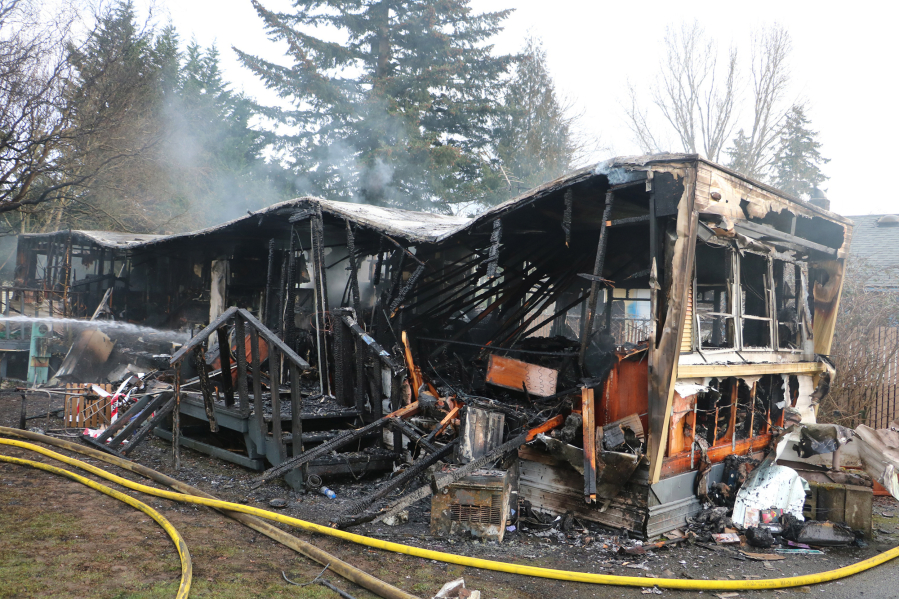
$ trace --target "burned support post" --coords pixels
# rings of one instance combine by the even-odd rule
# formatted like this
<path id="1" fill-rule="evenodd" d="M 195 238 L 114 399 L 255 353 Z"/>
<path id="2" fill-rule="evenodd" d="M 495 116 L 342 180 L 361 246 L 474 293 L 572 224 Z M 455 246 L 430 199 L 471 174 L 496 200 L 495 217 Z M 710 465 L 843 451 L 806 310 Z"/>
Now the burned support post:
<path id="1" fill-rule="evenodd" d="M 600 230 L 592 278 L 586 318 L 581 327 L 581 342 L 579 362 L 583 368 L 586 351 L 592 332 L 596 307 L 600 286 L 599 280 L 602 275 L 605 257 L 607 241 L 607 222 L 610 218 L 614 200 L 614 193 L 610 191 L 606 193 L 604 210 Z"/>
<path id="2" fill-rule="evenodd" d="M 300 369 L 290 361 L 289 368 L 291 399 L 292 448 L 291 457 L 296 457 L 304 452 L 303 437 L 302 414 L 302 398 L 299 383 Z"/>
<path id="3" fill-rule="evenodd" d="M 172 420 L 172 438 L 173 462 L 175 470 L 180 470 L 181 466 L 180 445 L 180 416 L 181 394 L 181 360 L 175 364 L 174 381 L 174 402 Z"/>
<path id="4" fill-rule="evenodd" d="M 217 432 L 218 429 L 214 409 L 214 400 L 210 386 L 210 382 L 208 376 L 208 369 L 205 356 L 202 345 L 198 345 L 194 350 L 195 363 L 198 375 L 198 381 L 201 393 L 203 397 L 205 410 L 210 427 L 210 432 Z M 224 377 L 224 370 L 222 375 Z"/>
<path id="5" fill-rule="evenodd" d="M 402 379 L 400 375 L 394 374 L 391 378 L 390 403 L 392 413 L 396 413 L 402 408 Z M 393 440 L 393 450 L 398 453 L 400 452 L 402 443 L 402 435 L 399 431 L 394 431 Z"/>
<path id="6" fill-rule="evenodd" d="M 249 414 L 248 386 L 247 381 L 246 331 L 243 320 L 239 315 L 235 319 L 235 327 L 234 332 L 237 343 L 237 350 L 236 354 L 237 366 L 237 381 L 239 401 L 239 409 L 241 414 L 245 415 Z"/>
<path id="7" fill-rule="evenodd" d="M 353 382 L 353 372 L 350 370 L 353 356 L 353 344 L 348 330 L 341 317 L 350 310 L 344 308 L 338 308 L 334 310 L 335 318 L 332 319 L 333 332 L 334 374 L 334 394 L 340 404 L 346 406 L 356 405 L 359 410 L 359 406 L 355 401 L 355 394 Z"/>
<path id="8" fill-rule="evenodd" d="M 261 318 L 267 325 L 272 326 L 271 314 L 272 310 L 271 305 L 273 281 L 275 248 L 275 238 L 269 239 L 269 247 L 266 284 Z"/>
<path id="9" fill-rule="evenodd" d="M 487 278 L 495 278 L 498 266 L 498 260 L 502 235 L 502 220 L 498 218 L 493 221 L 493 229 L 491 233 L 487 272 L 486 274 Z"/>
<path id="10" fill-rule="evenodd" d="M 285 305 L 283 317 L 283 338 L 286 344 L 292 348 L 296 347 L 295 343 L 296 331 L 295 317 L 296 259 L 296 237 L 294 234 L 293 227 L 291 225 L 288 261 L 287 282 L 285 291 Z"/>
<path id="11" fill-rule="evenodd" d="M 562 228 L 565 234 L 565 243 L 566 247 L 570 247 L 570 238 L 572 222 L 573 200 L 573 192 L 571 188 L 569 188 L 565 191 L 564 198 L 564 209 L 562 223 Z"/>
<path id="12" fill-rule="evenodd" d="M 21 396 L 20 417 L 19 420 L 19 428 L 22 430 L 27 430 L 27 396 L 23 393 Z"/>
<path id="13" fill-rule="evenodd" d="M 585 500 L 588 504 L 596 502 L 596 435 L 594 393 L 593 388 L 583 388 L 581 396 L 582 400 L 583 443 L 584 457 L 584 490 Z"/>
<path id="14" fill-rule="evenodd" d="M 729 423 L 729 430 L 731 437 L 731 450 L 734 451 L 736 444 L 736 421 L 738 402 L 738 397 L 739 379 L 735 378 L 731 391 L 731 401 Z"/>
<path id="15" fill-rule="evenodd" d="M 226 406 L 231 407 L 234 403 L 234 395 L 233 382 L 231 370 L 231 363 L 230 346 L 227 329 L 224 324 L 216 331 L 218 341 L 221 366 L 222 387 Z"/>
<path id="16" fill-rule="evenodd" d="M 327 346 L 326 319 L 329 309 L 324 255 L 323 220 L 320 205 L 315 206 L 316 213 L 310 220 L 310 229 L 315 277 L 314 286 L 317 306 L 316 313 L 317 332 L 316 339 L 319 360 L 318 367 L 321 374 L 321 393 L 326 396 L 331 394 Z"/>
<path id="17" fill-rule="evenodd" d="M 286 339 L 285 335 L 286 325 L 285 318 L 287 297 L 287 293 L 289 262 L 289 255 L 285 254 L 282 258 L 280 284 L 279 282 L 278 305 L 278 312 L 275 321 L 277 323 L 276 327 L 283 341 Z"/>
<path id="18" fill-rule="evenodd" d="M 352 304 L 357 318 L 361 318 L 361 303 L 358 278 L 357 258 L 355 248 L 355 237 L 348 219 L 345 219 L 347 244 L 350 275 L 350 288 L 352 299 Z"/>
<path id="19" fill-rule="evenodd" d="M 357 259 L 354 234 L 348 219 L 345 219 L 347 244 L 349 263 L 350 277 L 349 281 L 353 308 L 355 318 L 362 318 L 362 311 L 358 279 Z M 354 356 L 355 364 L 355 404 L 360 414 L 364 413 L 366 387 L 365 380 L 364 357 L 361 345 L 357 342 L 355 346 Z"/>
<path id="20" fill-rule="evenodd" d="M 253 426 L 258 432 L 262 443 L 265 443 L 267 435 L 267 429 L 264 419 L 261 379 L 261 361 L 259 339 L 258 331 L 254 327 L 250 327 L 251 358 L 251 362 L 253 382 L 253 403 L 254 407 L 253 422 Z M 260 451 L 265 454 L 265 448 L 261 446 Z"/>
<path id="21" fill-rule="evenodd" d="M 284 461 L 286 457 L 286 452 L 282 434 L 282 421 L 280 395 L 280 365 L 279 352 L 277 348 L 269 345 L 269 372 L 271 395 L 271 404 L 272 416 L 271 420 L 272 430 L 272 438 L 277 450 L 278 457 L 280 462 Z"/>

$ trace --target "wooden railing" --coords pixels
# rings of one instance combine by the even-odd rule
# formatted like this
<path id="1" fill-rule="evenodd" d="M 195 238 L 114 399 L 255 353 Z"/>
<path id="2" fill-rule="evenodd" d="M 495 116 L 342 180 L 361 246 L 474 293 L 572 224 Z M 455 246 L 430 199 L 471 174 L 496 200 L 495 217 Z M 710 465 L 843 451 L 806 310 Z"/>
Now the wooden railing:
<path id="1" fill-rule="evenodd" d="M 303 452 L 301 408 L 302 399 L 299 384 L 300 373 L 311 366 L 249 312 L 241 308 L 231 307 L 189 341 L 172 356 L 170 363 L 175 369 L 173 425 L 172 440 L 176 468 L 180 468 L 180 433 L 181 365 L 192 354 L 198 367 L 199 381 L 211 432 L 217 431 L 213 395 L 210 389 L 205 353 L 209 338 L 216 333 L 221 357 L 222 389 L 226 406 L 231 407 L 235 402 L 232 376 L 228 375 L 232 370 L 228 329 L 233 326 L 238 347 L 236 354 L 237 409 L 246 418 L 250 412 L 250 399 L 247 374 L 252 372 L 252 386 L 253 416 L 251 424 L 264 440 L 268 433 L 264 418 L 262 384 L 262 362 L 259 339 L 263 338 L 267 345 L 272 408 L 271 429 L 272 441 L 276 444 L 279 462 L 287 459 L 285 443 L 282 438 L 282 426 L 280 388 L 281 360 L 283 356 L 289 379 L 292 415 L 292 454 L 297 455 Z M 250 340 L 250 359 L 248 365 L 246 347 L 247 332 Z"/>

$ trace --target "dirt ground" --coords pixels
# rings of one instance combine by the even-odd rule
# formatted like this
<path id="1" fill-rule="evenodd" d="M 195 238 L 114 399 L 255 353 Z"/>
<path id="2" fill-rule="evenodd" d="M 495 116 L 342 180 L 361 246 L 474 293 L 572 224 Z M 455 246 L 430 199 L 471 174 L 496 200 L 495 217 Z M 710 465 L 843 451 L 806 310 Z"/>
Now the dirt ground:
<path id="1" fill-rule="evenodd" d="M 145 515 L 112 498 L 67 479 L 20 466 L 0 462 L 0 598 L 39 597 L 143 598 L 172 597 L 178 587 L 180 564 L 174 546 L 159 526 Z M 401 526 L 365 525 L 353 531 L 410 545 L 519 564 L 629 576 L 659 576 L 696 579 L 776 578 L 829 570 L 863 560 L 899 544 L 899 503 L 890 498 L 875 498 L 875 539 L 865 548 L 831 548 L 822 556 L 791 555 L 780 561 L 761 562 L 735 559 L 731 553 L 699 546 L 664 548 L 637 555 L 614 553 L 603 546 L 614 534 L 588 525 L 588 531 L 512 532 L 501 545 L 462 539 L 439 539 L 428 535 L 429 504 L 425 500 L 411 512 L 410 522 Z M 184 505 L 127 491 L 160 511 L 183 534 L 193 558 L 194 577 L 191 597 L 241 598 L 248 597 L 338 597 L 320 585 L 300 587 L 287 583 L 281 572 L 297 584 L 311 581 L 323 567 L 210 509 Z M 563 597 L 576 599 L 596 597 L 637 597 L 645 594 L 642 588 L 613 587 L 531 578 L 458 566 L 367 548 L 323 536 L 293 533 L 384 580 L 422 598 L 430 598 L 444 582 L 464 576 L 468 588 L 480 590 L 484 599 Z M 154 436 L 131 455 L 135 460 L 227 500 L 268 508 L 268 501 L 278 498 L 288 501 L 283 513 L 324 524 L 347 503 L 369 491 L 379 480 L 374 476 L 327 483 L 339 498 L 294 492 L 278 481 L 251 491 L 248 484 L 255 473 L 184 448 L 182 455 L 183 467 L 177 473 L 171 467 L 171 446 Z M 899 564 L 891 563 L 842 581 L 793 590 L 739 592 L 738 597 L 896 597 L 899 586 Z M 18 426 L 20 400 L 18 395 L 1 394 L 0 425 Z M 333 574 L 324 577 L 359 599 L 374 595 Z M 45 394 L 29 398 L 28 416 L 46 413 L 49 402 Z M 25 450 L 3 446 L 0 453 L 46 462 L 53 461 Z M 50 431 L 62 427 L 61 419 L 34 418 L 27 424 Z M 685 597 L 716 596 L 712 593 L 662 590 L 663 595 Z M 101 463 L 94 463 L 122 476 L 152 485 L 142 478 Z"/>

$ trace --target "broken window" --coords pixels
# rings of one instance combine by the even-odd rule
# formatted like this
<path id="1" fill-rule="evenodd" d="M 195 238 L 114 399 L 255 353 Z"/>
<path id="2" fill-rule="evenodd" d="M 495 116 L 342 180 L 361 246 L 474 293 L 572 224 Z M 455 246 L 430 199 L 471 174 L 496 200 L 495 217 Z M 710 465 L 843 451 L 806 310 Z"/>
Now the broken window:
<path id="1" fill-rule="evenodd" d="M 741 258 L 740 265 L 740 277 L 742 301 L 742 325 L 743 347 L 759 347 L 764 348 L 771 347 L 771 321 L 768 297 L 768 287 L 769 263 L 766 257 L 748 252 L 745 252 Z"/>
<path id="2" fill-rule="evenodd" d="M 651 298 L 649 289 L 623 289 L 617 288 L 612 290 L 611 333 L 619 344 L 629 343 L 636 344 L 641 342 L 648 338 L 650 334 Z"/>
<path id="3" fill-rule="evenodd" d="M 796 349 L 800 347 L 800 341 L 799 320 L 797 308 L 797 303 L 799 287 L 797 283 L 797 268 L 794 264 L 778 260 L 773 260 L 773 272 L 775 299 L 775 309 L 777 320 L 778 347 L 782 349 Z"/>
<path id="4" fill-rule="evenodd" d="M 730 248 L 703 244 L 696 247 L 696 279 L 695 308 L 699 332 L 699 347 L 703 349 L 714 348 L 734 348 L 735 317 L 733 307 L 730 282 L 733 278 L 734 258 Z"/>

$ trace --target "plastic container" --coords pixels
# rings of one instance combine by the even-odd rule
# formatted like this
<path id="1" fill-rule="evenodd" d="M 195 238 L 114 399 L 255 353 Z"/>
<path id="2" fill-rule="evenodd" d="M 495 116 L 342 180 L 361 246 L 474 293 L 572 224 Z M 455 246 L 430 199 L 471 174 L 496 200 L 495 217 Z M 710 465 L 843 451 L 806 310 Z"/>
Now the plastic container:
<path id="1" fill-rule="evenodd" d="M 326 487 L 322 486 L 319 490 L 320 493 L 330 499 L 335 499 L 337 494 L 333 491 Z"/>

